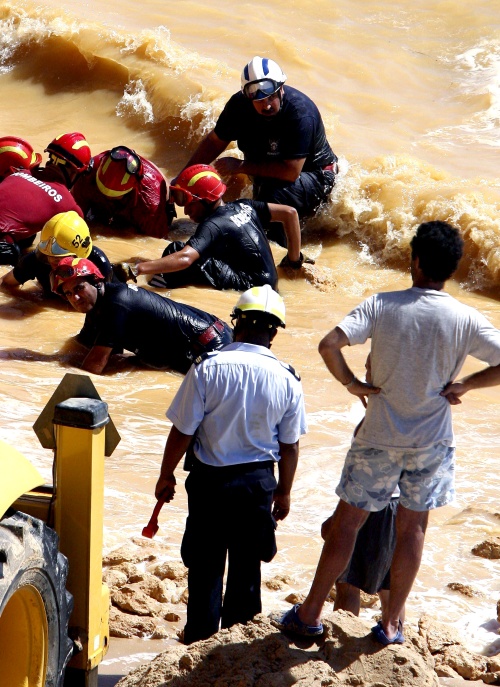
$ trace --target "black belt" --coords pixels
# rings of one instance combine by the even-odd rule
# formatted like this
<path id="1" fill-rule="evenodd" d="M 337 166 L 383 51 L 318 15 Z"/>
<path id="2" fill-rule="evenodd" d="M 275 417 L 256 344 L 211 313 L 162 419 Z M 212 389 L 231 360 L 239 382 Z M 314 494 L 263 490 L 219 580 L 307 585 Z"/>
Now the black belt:
<path id="1" fill-rule="evenodd" d="M 192 471 L 199 471 L 219 476 L 223 476 L 242 474 L 252 472 L 259 469 L 269 469 L 274 470 L 275 461 L 271 460 L 265 461 L 255 461 L 248 463 L 241 463 L 222 466 L 214 466 L 203 463 L 195 457 L 189 468 Z"/>
<path id="2" fill-rule="evenodd" d="M 224 324 L 221 320 L 217 319 L 206 329 L 200 334 L 197 340 L 197 343 L 203 346 L 207 344 L 219 335 L 223 333 L 225 328 Z"/>

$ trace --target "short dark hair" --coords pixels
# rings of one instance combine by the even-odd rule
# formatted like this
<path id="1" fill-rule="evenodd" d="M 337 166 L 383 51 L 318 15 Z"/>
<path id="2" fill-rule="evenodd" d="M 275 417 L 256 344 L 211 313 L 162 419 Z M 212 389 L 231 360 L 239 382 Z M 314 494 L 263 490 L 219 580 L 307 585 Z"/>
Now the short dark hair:
<path id="1" fill-rule="evenodd" d="M 420 267 L 426 277 L 437 282 L 443 282 L 450 278 L 457 268 L 463 253 L 464 242 L 458 229 L 446 222 L 438 220 L 423 223 L 419 226 L 415 235 L 410 243 L 412 251 L 412 260 L 418 257 Z"/>

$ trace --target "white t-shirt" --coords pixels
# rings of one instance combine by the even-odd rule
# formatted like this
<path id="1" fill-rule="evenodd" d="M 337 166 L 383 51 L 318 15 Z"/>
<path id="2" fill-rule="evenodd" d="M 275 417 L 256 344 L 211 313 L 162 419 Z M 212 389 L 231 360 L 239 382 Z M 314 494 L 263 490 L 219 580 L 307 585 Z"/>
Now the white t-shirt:
<path id="1" fill-rule="evenodd" d="M 500 365 L 500 332 L 482 315 L 474 309 L 461 303 L 443 291 L 413 287 L 407 290 L 377 294 L 369 298 L 357 307 L 338 325 L 347 336 L 351 345 L 360 344 L 371 338 L 371 372 L 374 386 L 381 387 L 379 395 L 370 395 L 366 415 L 356 439 L 376 448 L 423 448 L 439 442 L 452 446 L 454 442 L 450 404 L 440 393 L 447 383 L 456 379 L 467 356 L 471 355 L 493 366 Z"/>
<path id="2" fill-rule="evenodd" d="M 167 412 L 167 416 L 181 433 L 192 435 L 198 429 L 193 451 L 200 461 L 209 465 L 222 466 L 260 461 L 279 460 L 279 441 L 288 444 L 294 444 L 307 429 L 302 388 L 300 381 L 265 347 L 243 343 L 233 343 L 210 355 L 199 364 L 192 365 Z"/>

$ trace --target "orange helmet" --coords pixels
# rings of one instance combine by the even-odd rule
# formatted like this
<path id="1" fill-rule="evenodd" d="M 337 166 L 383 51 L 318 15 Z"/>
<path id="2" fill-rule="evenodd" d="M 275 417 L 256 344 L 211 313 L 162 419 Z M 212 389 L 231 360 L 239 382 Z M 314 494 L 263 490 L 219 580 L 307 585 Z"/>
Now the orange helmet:
<path id="1" fill-rule="evenodd" d="M 96 174 L 96 183 L 101 193 L 109 198 L 114 199 L 122 197 L 137 187 L 141 178 L 143 177 L 143 166 L 141 157 L 133 150 L 124 146 L 117 146 L 103 155 Z"/>
<path id="2" fill-rule="evenodd" d="M 89 281 L 93 283 L 104 280 L 103 275 L 95 264 L 89 260 L 84 258 L 76 258 L 72 256 L 63 257 L 55 269 L 50 273 L 50 280 L 52 291 L 56 293 L 60 293 L 60 288 L 65 282 L 77 277 L 89 277 Z"/>
<path id="3" fill-rule="evenodd" d="M 40 164 L 42 160 L 42 156 L 38 153 L 34 152 L 32 147 L 26 140 L 13 136 L 0 137 L 0 179 L 2 179 L 19 168 L 29 169 Z"/>
<path id="4" fill-rule="evenodd" d="M 44 151 L 48 152 L 52 162 L 58 164 L 64 164 L 68 163 L 74 167 L 80 172 L 84 171 L 88 168 L 91 158 L 91 152 L 90 147 L 82 133 L 74 132 L 60 135 L 53 140 Z"/>
<path id="5" fill-rule="evenodd" d="M 223 195 L 227 188 L 215 168 L 211 166 L 203 164 L 197 164 L 184 169 L 177 178 L 175 184 L 170 186 L 170 194 L 176 204 L 180 206 L 184 206 L 193 200 L 205 200 L 210 202 L 214 202 L 220 199 Z"/>

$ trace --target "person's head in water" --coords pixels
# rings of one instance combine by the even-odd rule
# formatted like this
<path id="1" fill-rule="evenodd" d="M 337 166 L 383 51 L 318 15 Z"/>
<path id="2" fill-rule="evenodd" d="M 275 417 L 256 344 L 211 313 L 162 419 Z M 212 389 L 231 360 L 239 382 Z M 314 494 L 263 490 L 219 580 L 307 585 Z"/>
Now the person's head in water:
<path id="1" fill-rule="evenodd" d="M 438 283 L 442 283 L 449 279 L 456 270 L 463 253 L 464 243 L 459 230 L 446 222 L 438 220 L 422 223 L 410 243 L 412 263 L 418 259 L 418 266 L 428 279 Z"/>
<path id="2" fill-rule="evenodd" d="M 131 148 L 122 145 L 105 152 L 102 157 L 96 172 L 96 185 L 101 194 L 108 200 L 118 204 L 129 201 L 131 194 L 134 199 L 144 176 L 143 163 L 141 157 Z"/>
<path id="3" fill-rule="evenodd" d="M 45 150 L 50 156 L 44 169 L 40 170 L 40 176 L 47 180 L 61 181 L 69 188 L 71 188 L 79 175 L 83 173 L 88 169 L 91 159 L 91 152 L 90 147 L 83 134 L 79 132 L 70 132 L 58 136 L 50 142 Z"/>
<path id="4" fill-rule="evenodd" d="M 285 305 L 281 296 L 268 285 L 253 287 L 241 295 L 232 312 L 231 317 L 234 328 L 234 337 L 236 341 L 243 341 L 270 347 L 279 327 L 285 327 Z"/>
<path id="5" fill-rule="evenodd" d="M 76 311 L 86 313 L 92 310 L 96 302 L 101 288 L 104 283 L 104 277 L 95 264 L 86 259 L 69 257 L 64 257 L 51 275 L 51 283 L 52 291 L 66 298 Z"/>
<path id="6" fill-rule="evenodd" d="M 277 63 L 270 59 L 256 56 L 244 67 L 241 76 L 241 89 L 245 97 L 249 99 L 257 113 L 265 117 L 272 117 L 279 113 L 282 104 L 283 96 L 283 86 L 286 80 L 286 76 Z"/>
<path id="7" fill-rule="evenodd" d="M 222 197 L 226 190 L 226 186 L 215 168 L 201 163 L 185 168 L 170 187 L 170 198 L 177 205 L 183 207 L 186 214 L 195 222 L 200 222 L 212 214 L 216 208 L 223 203 Z"/>
<path id="8" fill-rule="evenodd" d="M 21 138 L 13 136 L 0 137 L 0 181 L 11 174 L 20 171 L 26 171 L 30 172 L 39 166 L 42 160 L 41 154 L 35 153 L 31 145 L 25 140 Z"/>
<path id="9" fill-rule="evenodd" d="M 50 263 L 51 269 L 55 269 L 62 259 L 68 256 L 82 258 L 88 258 L 92 250 L 92 241 L 87 223 L 74 211 L 68 211 L 54 215 L 44 226 L 41 233 L 39 243 L 36 250 L 37 256 L 41 261 Z"/>

